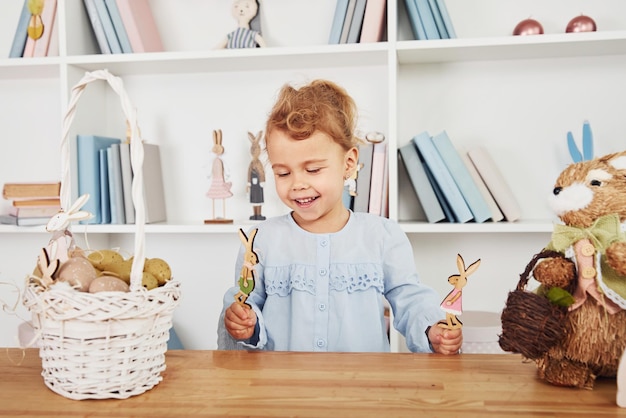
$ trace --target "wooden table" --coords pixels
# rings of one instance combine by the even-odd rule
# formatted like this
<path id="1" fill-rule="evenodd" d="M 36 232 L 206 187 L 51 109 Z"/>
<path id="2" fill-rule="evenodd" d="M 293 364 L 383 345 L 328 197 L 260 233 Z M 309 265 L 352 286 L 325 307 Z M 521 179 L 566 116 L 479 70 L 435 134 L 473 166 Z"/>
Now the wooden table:
<path id="1" fill-rule="evenodd" d="M 444 356 L 429 354 L 282 353 L 278 352 L 175 351 L 167 352 L 164 380 L 153 389 L 141 395 L 122 400 L 69 400 L 51 391 L 43 383 L 40 360 L 36 350 L 28 349 L 21 364 L 15 363 L 23 357 L 20 349 L 2 349 L 0 353 L 0 416 L 75 417 L 111 417 L 287 416 L 332 417 L 366 416 L 383 417 L 499 417 L 516 416 L 585 417 L 626 416 L 626 410 L 616 406 L 616 383 L 614 379 L 599 380 L 592 391 L 552 386 L 537 380 L 535 365 L 514 354 Z"/>

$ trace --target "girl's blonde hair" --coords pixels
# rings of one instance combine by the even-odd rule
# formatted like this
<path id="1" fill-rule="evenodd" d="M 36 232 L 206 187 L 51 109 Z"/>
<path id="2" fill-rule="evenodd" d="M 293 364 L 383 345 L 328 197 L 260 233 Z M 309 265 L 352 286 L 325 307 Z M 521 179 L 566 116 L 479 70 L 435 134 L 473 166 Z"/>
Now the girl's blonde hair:
<path id="1" fill-rule="evenodd" d="M 358 144 L 355 131 L 357 111 L 355 102 L 342 87 L 328 80 L 315 80 L 310 83 L 297 89 L 289 85 L 284 85 L 279 92 L 278 98 L 271 111 L 266 124 L 265 135 L 266 144 L 269 136 L 275 130 L 282 131 L 295 140 L 302 140 L 308 138 L 317 131 L 322 132 L 329 136 L 346 151 Z"/>

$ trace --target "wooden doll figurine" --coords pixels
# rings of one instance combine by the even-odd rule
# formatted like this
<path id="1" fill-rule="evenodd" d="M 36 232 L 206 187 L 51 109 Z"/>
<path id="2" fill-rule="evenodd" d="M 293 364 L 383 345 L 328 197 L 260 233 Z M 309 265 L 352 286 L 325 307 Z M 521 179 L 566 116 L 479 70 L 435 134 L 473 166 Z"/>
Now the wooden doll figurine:
<path id="1" fill-rule="evenodd" d="M 253 207 L 253 215 L 248 219 L 253 220 L 262 220 L 266 219 L 261 210 L 264 199 L 265 171 L 262 163 L 260 159 L 261 147 L 260 143 L 261 139 L 262 131 L 259 131 L 256 136 L 250 132 L 248 132 L 248 136 L 251 143 L 250 151 L 252 158 L 249 165 L 248 176 L 247 192 L 249 196 L 249 200 Z"/>
<path id="2" fill-rule="evenodd" d="M 211 184 L 206 196 L 212 199 L 212 218 L 204 221 L 206 223 L 230 223 L 233 221 L 225 218 L 226 213 L 225 202 L 226 198 L 232 197 L 233 195 L 231 191 L 232 183 L 225 181 L 225 175 L 224 164 L 220 156 L 224 153 L 224 148 L 222 144 L 222 133 L 220 129 L 216 131 L 213 131 L 214 143 L 212 150 L 214 156 L 210 178 Z M 215 217 L 215 199 L 222 199 L 222 211 L 223 217 Z"/>
<path id="3" fill-rule="evenodd" d="M 220 49 L 226 48 L 228 49 L 247 48 L 266 47 L 265 42 L 260 32 L 260 24 L 256 25 L 259 28 L 251 28 L 253 21 L 258 22 L 259 5 L 258 0 L 233 0 L 231 12 L 233 16 L 237 21 L 238 27 L 227 35 L 225 39 L 216 47 Z"/>
<path id="4" fill-rule="evenodd" d="M 462 323 L 456 316 L 462 314 L 462 289 L 467 283 L 467 277 L 475 271 L 476 271 L 480 264 L 480 259 L 472 263 L 466 270 L 464 261 L 461 255 L 457 253 L 457 267 L 460 274 L 449 275 L 448 282 L 454 286 L 454 289 L 445 297 L 440 306 L 446 313 L 446 321 L 440 321 L 438 324 L 439 327 L 450 329 L 462 328 Z"/>
<path id="5" fill-rule="evenodd" d="M 246 249 L 244 256 L 244 261 L 238 282 L 240 290 L 234 297 L 236 302 L 246 308 L 250 308 L 246 301 L 253 290 L 255 286 L 254 267 L 258 262 L 258 255 L 254 252 L 253 247 L 254 238 L 258 230 L 259 229 L 255 229 L 251 232 L 250 237 L 246 236 L 242 229 L 239 229 L 240 238 Z"/>

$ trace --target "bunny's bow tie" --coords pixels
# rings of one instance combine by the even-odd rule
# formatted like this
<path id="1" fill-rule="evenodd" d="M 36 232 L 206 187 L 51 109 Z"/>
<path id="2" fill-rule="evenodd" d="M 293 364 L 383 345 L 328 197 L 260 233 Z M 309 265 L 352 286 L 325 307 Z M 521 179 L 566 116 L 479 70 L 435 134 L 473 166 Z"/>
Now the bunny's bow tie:
<path id="1" fill-rule="evenodd" d="M 561 252 L 578 241 L 585 238 L 589 239 L 597 250 L 602 253 L 613 242 L 626 240 L 626 236 L 622 230 L 619 218 L 616 214 L 603 216 L 597 219 L 594 224 L 587 228 L 574 227 L 560 224 L 555 225 L 552 236 L 551 247 L 557 251 Z"/>

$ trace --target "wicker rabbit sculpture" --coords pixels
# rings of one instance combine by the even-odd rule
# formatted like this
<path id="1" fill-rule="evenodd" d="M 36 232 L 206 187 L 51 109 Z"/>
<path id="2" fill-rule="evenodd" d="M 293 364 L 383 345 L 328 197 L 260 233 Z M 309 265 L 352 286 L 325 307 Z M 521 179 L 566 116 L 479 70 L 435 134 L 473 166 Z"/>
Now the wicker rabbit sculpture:
<path id="1" fill-rule="evenodd" d="M 499 345 L 506 351 L 518 352 L 536 361 L 539 378 L 556 385 L 591 389 L 597 377 L 615 377 L 620 359 L 626 346 L 626 237 L 620 226 L 626 219 L 626 151 L 572 163 L 557 177 L 550 203 L 562 223 L 555 224 L 551 241 L 541 253 L 541 259 L 527 268 L 541 285 L 532 295 L 548 301 L 556 310 L 542 318 L 537 318 L 537 308 L 513 301 L 511 291 L 502 315 L 502 332 Z M 546 343 L 544 336 L 557 335 L 540 351 L 536 351 Z M 549 323 L 549 330 L 536 330 L 540 323 Z"/>
<path id="2" fill-rule="evenodd" d="M 258 257 L 253 248 L 253 243 L 258 229 L 253 229 L 248 238 L 242 229 L 239 229 L 239 234 L 241 241 L 245 248 L 244 261 L 238 282 L 240 290 L 234 297 L 235 301 L 239 304 L 245 307 L 250 308 L 246 301 L 253 290 L 255 286 L 254 268 L 258 261 Z"/>

